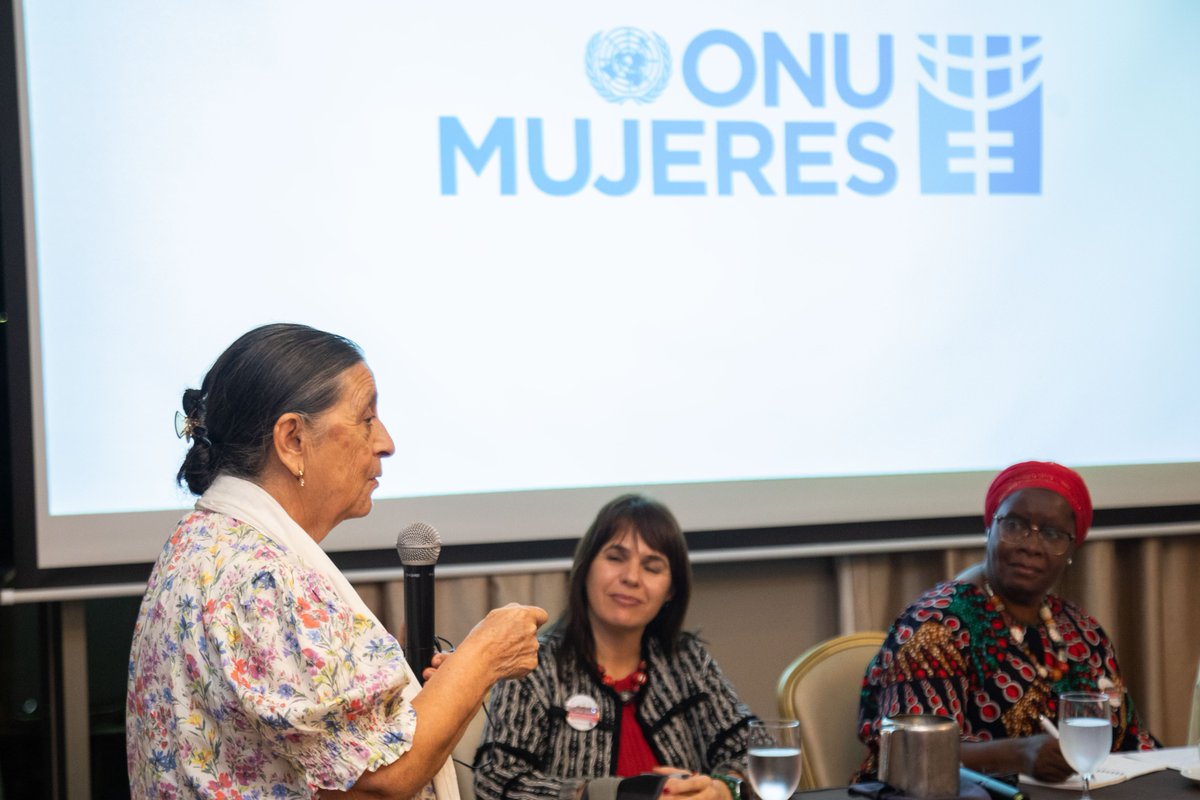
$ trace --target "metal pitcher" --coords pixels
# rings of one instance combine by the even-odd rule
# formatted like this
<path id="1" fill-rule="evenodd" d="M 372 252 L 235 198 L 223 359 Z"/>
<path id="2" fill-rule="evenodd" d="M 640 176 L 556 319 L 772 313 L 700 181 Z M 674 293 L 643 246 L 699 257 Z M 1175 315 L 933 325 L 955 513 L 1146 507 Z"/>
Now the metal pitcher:
<path id="1" fill-rule="evenodd" d="M 884 718 L 881 722 L 879 776 L 881 780 L 911 796 L 922 798 L 953 798 L 959 796 L 960 732 L 954 720 L 946 717 L 920 714 L 907 714 Z"/>

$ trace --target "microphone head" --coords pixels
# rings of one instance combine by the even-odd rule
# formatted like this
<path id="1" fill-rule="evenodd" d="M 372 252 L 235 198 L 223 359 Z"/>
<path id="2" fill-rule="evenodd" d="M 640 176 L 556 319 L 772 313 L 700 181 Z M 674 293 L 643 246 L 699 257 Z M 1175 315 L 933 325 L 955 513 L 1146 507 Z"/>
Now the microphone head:
<path id="1" fill-rule="evenodd" d="M 409 566 L 426 566 L 436 564 L 441 551 L 441 542 L 439 533 L 434 527 L 426 523 L 418 522 L 406 527 L 399 533 L 396 546 L 402 564 Z"/>

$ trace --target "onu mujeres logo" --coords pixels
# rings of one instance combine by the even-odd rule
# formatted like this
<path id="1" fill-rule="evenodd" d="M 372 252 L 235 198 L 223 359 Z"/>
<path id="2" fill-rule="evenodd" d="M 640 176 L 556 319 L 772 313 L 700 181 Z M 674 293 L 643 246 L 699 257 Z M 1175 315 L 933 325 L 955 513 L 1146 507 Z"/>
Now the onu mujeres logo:
<path id="1" fill-rule="evenodd" d="M 894 189 L 907 168 L 923 194 L 1038 194 L 1041 186 L 1041 50 L 1039 37 L 921 35 L 916 42 L 915 85 L 897 92 L 893 35 L 809 34 L 787 39 L 772 30 L 751 39 L 724 29 L 705 30 L 686 44 L 677 63 L 665 39 L 657 33 L 623 26 L 591 35 L 585 47 L 584 72 L 591 89 L 607 103 L 651 105 L 667 91 L 685 91 L 703 112 L 693 119 L 676 113 L 671 119 L 619 118 L 598 111 L 594 118 L 560 119 L 497 117 L 490 123 L 466 125 L 456 115 L 439 118 L 441 194 L 458 195 L 459 168 L 464 163 L 487 185 L 498 175 L 500 195 L 515 195 L 523 171 L 536 192 L 565 197 L 588 190 L 621 197 L 640 189 L 657 196 L 756 194 L 763 196 L 886 195 Z M 918 133 L 902 139 L 919 142 L 918 152 L 898 152 L 893 137 L 897 125 L 911 125 L 913 98 L 918 103 Z M 713 53 L 735 68 L 712 86 L 700 64 Z M 783 109 L 792 113 L 755 115 L 756 109 Z M 609 175 L 593 165 L 607 162 Z M 736 107 L 737 114 L 713 113 Z"/>

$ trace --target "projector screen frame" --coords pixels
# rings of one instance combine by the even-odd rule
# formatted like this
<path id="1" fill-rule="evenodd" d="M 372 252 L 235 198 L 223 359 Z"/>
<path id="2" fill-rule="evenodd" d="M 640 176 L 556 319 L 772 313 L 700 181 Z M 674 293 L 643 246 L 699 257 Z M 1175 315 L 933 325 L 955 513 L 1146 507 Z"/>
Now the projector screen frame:
<path id="1" fill-rule="evenodd" d="M 0 566 L 0 581 L 17 585 L 38 585 L 36 570 L 36 505 L 33 469 L 27 468 L 34 463 L 31 333 L 32 327 L 28 277 L 27 187 L 24 72 L 14 0 L 4 0 L 0 8 L 0 256 L 3 279 L 0 288 L 0 339 L 2 343 L 3 393 L 0 397 L 0 425 L 5 439 L 0 445 Z"/>

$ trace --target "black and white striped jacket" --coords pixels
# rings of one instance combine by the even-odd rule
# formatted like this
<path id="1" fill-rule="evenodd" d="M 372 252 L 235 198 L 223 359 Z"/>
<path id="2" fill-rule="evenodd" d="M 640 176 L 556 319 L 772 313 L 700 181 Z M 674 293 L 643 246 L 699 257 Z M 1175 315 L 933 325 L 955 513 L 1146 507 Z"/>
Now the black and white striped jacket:
<path id="1" fill-rule="evenodd" d="M 560 639 L 552 635 L 541 642 L 538 668 L 523 679 L 499 682 L 492 691 L 487 725 L 475 759 L 475 792 L 479 800 L 540 800 L 573 798 L 579 785 L 589 779 L 615 775 L 619 743 L 620 701 L 613 689 L 602 685 L 595 674 L 575 663 L 567 664 L 562 680 L 557 667 Z M 683 634 L 677 653 L 668 657 L 652 638 L 646 641 L 647 681 L 637 696 L 636 716 L 659 763 L 705 773 L 745 773 L 750 709 L 741 702 L 707 650 L 693 634 Z M 596 728 L 582 733 L 567 725 L 565 701 L 579 693 L 597 700 L 601 718 Z"/>

